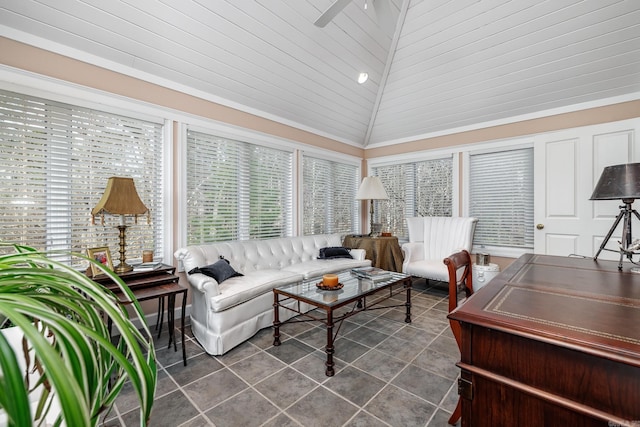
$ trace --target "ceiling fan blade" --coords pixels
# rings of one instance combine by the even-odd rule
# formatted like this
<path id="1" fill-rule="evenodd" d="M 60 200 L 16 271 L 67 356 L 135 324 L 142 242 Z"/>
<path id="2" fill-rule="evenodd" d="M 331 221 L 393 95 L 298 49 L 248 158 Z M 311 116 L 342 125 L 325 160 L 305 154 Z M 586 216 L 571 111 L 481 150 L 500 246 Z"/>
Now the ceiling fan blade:
<path id="1" fill-rule="evenodd" d="M 372 0 L 372 4 L 375 10 L 376 14 L 377 21 L 381 28 L 388 34 L 393 35 L 395 31 L 397 23 L 398 16 L 398 12 L 395 8 L 391 3 L 391 0 Z"/>
<path id="2" fill-rule="evenodd" d="M 336 0 L 313 24 L 319 27 L 324 27 L 339 13 L 345 8 L 347 4 L 353 0 Z"/>

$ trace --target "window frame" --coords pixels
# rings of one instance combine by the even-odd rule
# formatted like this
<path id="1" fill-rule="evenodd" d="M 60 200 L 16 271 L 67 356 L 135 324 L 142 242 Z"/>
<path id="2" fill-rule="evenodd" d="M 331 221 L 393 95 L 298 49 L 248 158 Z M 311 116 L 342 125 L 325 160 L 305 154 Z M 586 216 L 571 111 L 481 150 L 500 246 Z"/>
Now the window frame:
<path id="1" fill-rule="evenodd" d="M 362 159 L 357 157 L 343 154 L 337 154 L 334 152 L 322 149 L 309 148 L 302 149 L 298 152 L 299 154 L 296 162 L 299 166 L 299 170 L 297 175 L 297 182 L 300 183 L 297 193 L 298 212 L 297 223 L 299 226 L 297 229 L 297 235 L 303 235 L 304 230 L 304 209 L 302 205 L 304 198 L 303 160 L 305 155 L 311 157 L 318 159 L 355 166 L 358 179 L 358 187 L 362 179 Z M 357 220 L 354 226 L 356 229 L 350 231 L 355 233 L 360 231 L 362 226 L 361 215 L 361 203 L 355 200 L 355 193 L 354 196 L 354 202 L 355 208 L 354 215 Z"/>
<path id="2" fill-rule="evenodd" d="M 374 168 L 388 166 L 437 160 L 444 160 L 451 159 L 452 163 L 452 216 L 460 216 L 460 167 L 459 154 L 461 151 L 459 147 L 452 147 L 447 149 L 437 149 L 426 151 L 414 152 L 407 154 L 396 155 L 369 159 L 367 166 L 367 176 L 372 175 Z M 408 241 L 408 236 L 397 236 L 402 243 Z M 367 221 L 369 221 L 369 215 L 367 210 Z"/>
<path id="3" fill-rule="evenodd" d="M 532 136 L 530 137 L 509 139 L 476 144 L 463 152 L 463 180 L 464 186 L 463 211 L 465 216 L 470 216 L 470 156 L 480 154 L 488 154 L 503 151 L 509 151 L 529 148 L 534 149 L 534 140 Z M 472 250 L 473 253 L 480 252 L 486 252 L 499 257 L 517 258 L 526 253 L 532 252 L 535 249 L 506 247 L 502 246 L 493 246 L 477 245 L 474 243 Z M 532 151 L 533 160 L 535 161 L 535 153 Z M 534 174 L 535 172 L 535 163 L 534 165 Z M 535 180 L 535 174 L 533 178 Z"/>
<path id="4" fill-rule="evenodd" d="M 175 235 L 175 247 L 178 248 L 187 246 L 187 227 L 188 213 L 185 198 L 187 194 L 187 162 L 188 158 L 187 151 L 188 145 L 187 136 L 188 130 L 199 132 L 219 137 L 289 152 L 292 152 L 292 177 L 294 177 L 292 184 L 292 214 L 290 235 L 296 235 L 298 228 L 298 183 L 295 178 L 298 174 L 298 152 L 299 144 L 294 143 L 268 135 L 246 129 L 198 118 L 190 117 L 189 119 L 178 122 L 176 131 L 175 154 L 176 189 L 178 194 L 176 222 L 174 223 Z"/>
<path id="5" fill-rule="evenodd" d="M 0 89 L 17 93 L 27 96 L 40 98 L 84 108 L 96 110 L 107 113 L 139 120 L 154 122 L 162 126 L 162 142 L 163 154 L 160 160 L 160 168 L 164 171 L 170 171 L 173 165 L 172 161 L 173 153 L 173 121 L 168 118 L 168 112 L 160 108 L 120 96 L 58 80 L 46 79 L 28 72 L 14 72 L 10 70 L 0 69 Z M 161 184 L 164 190 L 160 199 L 163 208 L 161 214 L 162 226 L 159 232 L 164 247 L 156 255 L 168 263 L 173 259 L 173 235 L 168 224 L 173 224 L 173 182 L 171 174 L 163 172 Z M 138 258 L 136 254 L 128 252 L 127 260 Z M 110 244 L 117 247 L 117 241 Z"/>

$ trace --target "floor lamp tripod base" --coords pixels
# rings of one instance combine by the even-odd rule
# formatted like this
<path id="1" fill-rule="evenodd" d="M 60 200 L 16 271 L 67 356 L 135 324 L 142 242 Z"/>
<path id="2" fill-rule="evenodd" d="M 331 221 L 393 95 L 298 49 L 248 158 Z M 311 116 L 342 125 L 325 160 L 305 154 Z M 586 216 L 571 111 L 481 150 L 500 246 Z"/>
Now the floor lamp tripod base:
<path id="1" fill-rule="evenodd" d="M 640 215 L 632 206 L 634 199 L 623 199 L 624 206 L 620 206 L 620 211 L 608 233 L 602 243 L 594 258 L 596 261 L 602 250 L 620 253 L 618 268 L 618 270 L 622 270 L 623 258 L 626 256 L 631 262 L 634 252 L 627 249 L 632 245 L 632 214 L 635 215 L 638 220 L 640 220 Z M 623 222 L 623 227 L 621 247 L 619 251 L 612 250 L 605 247 L 617 227 L 622 220 Z M 635 273 L 640 273 L 640 268 L 634 267 L 630 270 Z"/>

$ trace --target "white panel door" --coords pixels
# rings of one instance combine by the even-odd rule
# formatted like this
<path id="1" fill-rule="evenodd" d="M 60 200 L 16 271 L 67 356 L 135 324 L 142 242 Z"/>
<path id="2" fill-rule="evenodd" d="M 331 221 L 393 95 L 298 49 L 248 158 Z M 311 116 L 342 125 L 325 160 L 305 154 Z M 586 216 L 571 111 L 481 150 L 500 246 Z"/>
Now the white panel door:
<path id="1" fill-rule="evenodd" d="M 567 256 L 573 254 L 591 257 L 595 255 L 619 212 L 620 201 L 590 201 L 591 194 L 605 166 L 640 161 L 640 148 L 637 136 L 640 131 L 640 120 L 630 120 L 545 134 L 536 137 L 534 145 L 535 167 L 535 229 L 534 252 L 541 254 Z M 621 223 L 607 244 L 607 248 L 617 250 L 622 230 Z M 640 237 L 640 223 L 635 217 L 632 229 L 634 239 Z M 616 253 L 602 251 L 598 259 L 620 259 Z"/>

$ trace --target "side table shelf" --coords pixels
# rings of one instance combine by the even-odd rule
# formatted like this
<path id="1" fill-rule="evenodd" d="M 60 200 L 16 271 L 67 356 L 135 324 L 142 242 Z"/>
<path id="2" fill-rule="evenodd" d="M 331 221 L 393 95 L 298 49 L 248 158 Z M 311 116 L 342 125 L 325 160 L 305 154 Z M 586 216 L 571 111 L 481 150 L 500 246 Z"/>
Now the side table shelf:
<path id="1" fill-rule="evenodd" d="M 168 300 L 167 309 L 167 320 L 169 331 L 169 338 L 168 349 L 173 342 L 175 352 L 177 348 L 175 336 L 175 304 L 177 295 L 182 294 L 181 330 L 183 361 L 184 366 L 187 366 L 185 340 L 185 329 L 184 331 L 187 295 L 188 288 L 179 285 L 179 277 L 175 275 L 175 267 L 167 265 L 162 265 L 155 269 L 146 271 L 132 271 L 118 275 L 131 290 L 138 301 L 158 299 L 158 313 L 160 328 L 164 311 L 164 302 L 165 296 Z M 108 276 L 103 275 L 94 277 L 93 280 L 103 285 L 112 291 L 118 296 L 120 294 L 119 289 Z M 120 303 L 127 304 L 126 300 Z"/>

